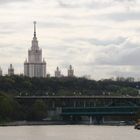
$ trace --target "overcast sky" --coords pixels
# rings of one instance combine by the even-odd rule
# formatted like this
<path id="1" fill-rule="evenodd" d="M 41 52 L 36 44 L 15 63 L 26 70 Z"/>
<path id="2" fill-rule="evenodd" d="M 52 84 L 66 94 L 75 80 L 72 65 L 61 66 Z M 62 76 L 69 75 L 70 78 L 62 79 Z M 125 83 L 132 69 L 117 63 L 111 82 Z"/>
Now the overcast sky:
<path id="1" fill-rule="evenodd" d="M 37 20 L 37 37 L 39 41 L 39 45 L 43 51 L 43 56 L 46 60 L 47 64 L 47 72 L 54 76 L 54 71 L 58 65 L 64 75 L 66 75 L 68 67 L 71 63 L 74 68 L 76 76 L 90 75 L 94 79 L 99 79 L 120 76 L 128 77 L 129 76 L 140 78 L 140 0 L 0 0 L 0 65 L 3 70 L 3 73 L 6 74 L 10 63 L 14 64 L 15 72 L 18 73 L 23 73 L 23 64 L 27 55 L 27 51 L 31 46 L 31 42 L 33 35 L 33 21 Z"/>

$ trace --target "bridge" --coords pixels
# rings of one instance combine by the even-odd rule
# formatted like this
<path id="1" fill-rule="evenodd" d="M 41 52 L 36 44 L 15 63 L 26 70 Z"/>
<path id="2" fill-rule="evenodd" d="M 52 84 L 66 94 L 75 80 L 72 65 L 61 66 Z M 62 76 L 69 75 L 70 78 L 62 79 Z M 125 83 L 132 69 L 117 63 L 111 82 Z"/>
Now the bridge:
<path id="1" fill-rule="evenodd" d="M 139 112 L 140 107 L 136 106 L 118 106 L 120 107 L 116 106 L 118 107 L 99 107 L 83 108 L 62 108 L 62 115 L 66 116 L 69 115 L 67 116 L 72 115 L 77 115 L 75 116 L 81 115 L 79 116 L 83 115 L 82 116 L 86 115 L 90 116 L 88 115 L 100 116 L 117 115 L 135 115 L 138 110 Z"/>
<path id="2" fill-rule="evenodd" d="M 72 119 L 87 116 L 90 118 L 90 123 L 96 122 L 100 122 L 107 116 L 128 116 L 133 120 L 137 113 L 138 112 L 140 111 L 140 96 L 16 96 L 15 99 L 20 103 L 25 103 L 29 105 L 33 103 L 34 101 L 39 99 L 44 100 L 44 101 L 47 105 L 50 111 L 51 110 L 56 110 L 59 108 L 61 111 L 59 113 L 63 118 Z"/>
<path id="3" fill-rule="evenodd" d="M 112 96 L 104 95 L 106 96 L 99 95 L 101 96 L 15 96 L 16 99 L 59 99 L 57 98 L 62 99 L 69 99 L 67 98 L 74 99 L 90 99 L 88 98 L 97 99 L 123 99 L 121 98 L 126 99 L 140 99 L 140 96 Z"/>
<path id="4" fill-rule="evenodd" d="M 55 109 L 57 107 L 74 107 L 72 108 L 80 107 L 87 108 L 85 107 L 90 107 L 107 106 L 126 106 L 139 106 L 140 104 L 140 96 L 15 96 L 15 98 L 18 102 L 22 103 L 31 104 L 36 100 L 40 99 L 45 101 L 47 105 L 50 109 Z"/>

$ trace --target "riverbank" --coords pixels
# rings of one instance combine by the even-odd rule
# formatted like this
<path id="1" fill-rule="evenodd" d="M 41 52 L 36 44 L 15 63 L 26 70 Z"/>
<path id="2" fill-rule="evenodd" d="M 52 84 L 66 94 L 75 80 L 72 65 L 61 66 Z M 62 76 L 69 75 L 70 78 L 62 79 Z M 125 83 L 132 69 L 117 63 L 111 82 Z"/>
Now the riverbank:
<path id="1" fill-rule="evenodd" d="M 17 121 L 13 122 L 9 122 L 1 123 L 0 126 L 24 126 L 37 125 L 64 125 L 68 124 L 68 122 L 60 121 Z"/>
<path id="2" fill-rule="evenodd" d="M 86 121 L 79 122 L 75 123 L 77 122 L 63 121 L 16 121 L 14 122 L 8 122 L 0 123 L 0 126 L 26 126 L 41 125 L 94 125 L 96 124 L 90 124 L 90 123 Z M 120 126 L 131 125 L 131 126 L 135 124 L 133 123 L 134 124 L 119 123 L 107 122 L 109 123 L 97 124 L 96 125 L 100 125 L 115 126 Z"/>

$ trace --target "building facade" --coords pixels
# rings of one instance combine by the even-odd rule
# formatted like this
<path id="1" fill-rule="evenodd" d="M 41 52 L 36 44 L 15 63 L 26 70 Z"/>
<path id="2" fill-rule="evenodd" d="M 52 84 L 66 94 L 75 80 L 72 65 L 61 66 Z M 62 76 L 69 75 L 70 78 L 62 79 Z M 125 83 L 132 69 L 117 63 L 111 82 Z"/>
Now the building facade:
<path id="1" fill-rule="evenodd" d="M 0 76 L 2 76 L 2 70 L 0 66 Z"/>
<path id="2" fill-rule="evenodd" d="M 24 75 L 28 77 L 46 77 L 46 63 L 44 59 L 42 61 L 42 51 L 39 47 L 38 45 L 38 41 L 36 35 L 36 22 L 34 22 L 34 36 L 32 41 L 32 45 L 30 50 L 28 50 L 28 59 L 25 60 L 24 65 Z"/>
<path id="3" fill-rule="evenodd" d="M 8 76 L 10 76 L 14 75 L 14 69 L 11 63 L 10 66 L 8 69 Z"/>
<path id="4" fill-rule="evenodd" d="M 72 67 L 72 65 L 70 65 L 68 71 L 68 77 L 74 77 L 74 71 Z"/>
<path id="5" fill-rule="evenodd" d="M 59 67 L 57 67 L 55 73 L 55 77 L 60 78 L 61 76 L 61 70 L 60 72 Z"/>

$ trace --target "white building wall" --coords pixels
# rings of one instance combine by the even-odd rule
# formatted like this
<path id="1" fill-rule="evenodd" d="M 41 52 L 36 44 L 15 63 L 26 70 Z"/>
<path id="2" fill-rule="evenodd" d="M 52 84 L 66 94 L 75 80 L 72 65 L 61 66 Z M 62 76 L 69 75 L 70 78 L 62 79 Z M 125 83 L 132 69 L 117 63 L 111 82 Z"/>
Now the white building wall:
<path id="1" fill-rule="evenodd" d="M 0 76 L 2 76 L 2 69 L 0 67 Z"/>
<path id="2" fill-rule="evenodd" d="M 46 63 L 43 59 L 42 61 L 42 50 L 39 48 L 38 43 L 36 36 L 36 29 L 34 28 L 35 29 L 34 32 L 34 36 L 32 42 L 32 46 L 30 50 L 28 50 L 28 60 L 25 64 L 24 62 L 24 74 L 25 76 L 34 77 L 46 77 Z M 35 25 L 34 26 L 35 28 Z"/>
<path id="3" fill-rule="evenodd" d="M 25 76 L 29 76 L 29 67 L 28 63 L 24 63 L 24 74 Z"/>

